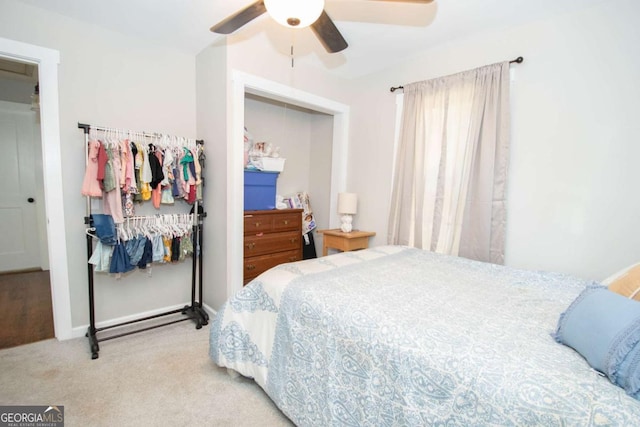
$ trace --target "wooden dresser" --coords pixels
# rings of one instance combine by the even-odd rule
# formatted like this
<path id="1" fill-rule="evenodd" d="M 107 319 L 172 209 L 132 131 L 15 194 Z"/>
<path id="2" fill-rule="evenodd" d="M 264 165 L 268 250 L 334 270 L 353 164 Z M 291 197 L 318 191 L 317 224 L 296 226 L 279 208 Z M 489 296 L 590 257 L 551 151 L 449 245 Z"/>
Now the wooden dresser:
<path id="1" fill-rule="evenodd" d="M 244 211 L 244 285 L 248 282 L 271 267 L 288 262 L 302 260 L 302 209 L 288 209 L 280 210 Z"/>

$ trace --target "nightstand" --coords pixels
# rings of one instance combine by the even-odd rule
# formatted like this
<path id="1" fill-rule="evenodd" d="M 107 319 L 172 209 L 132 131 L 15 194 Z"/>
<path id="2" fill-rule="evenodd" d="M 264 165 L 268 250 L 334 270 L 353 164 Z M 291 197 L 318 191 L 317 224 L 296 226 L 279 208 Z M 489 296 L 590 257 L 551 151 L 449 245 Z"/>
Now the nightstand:
<path id="1" fill-rule="evenodd" d="M 369 237 L 375 236 L 375 232 L 360 231 L 344 232 L 339 229 L 330 229 L 326 230 L 318 230 L 319 233 L 323 234 L 323 256 L 328 255 L 328 247 L 342 251 L 350 251 L 368 248 Z"/>

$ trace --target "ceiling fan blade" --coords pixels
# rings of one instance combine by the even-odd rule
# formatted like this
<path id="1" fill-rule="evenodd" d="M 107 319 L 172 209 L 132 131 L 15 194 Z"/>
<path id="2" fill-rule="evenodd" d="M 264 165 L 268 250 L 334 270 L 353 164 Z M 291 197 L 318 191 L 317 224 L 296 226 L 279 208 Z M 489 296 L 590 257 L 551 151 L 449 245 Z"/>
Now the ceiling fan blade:
<path id="1" fill-rule="evenodd" d="M 266 12 L 266 8 L 263 0 L 259 0 L 211 27 L 210 31 L 221 34 L 230 34 L 252 20 L 258 17 Z"/>
<path id="2" fill-rule="evenodd" d="M 336 53 L 342 51 L 349 46 L 331 19 L 324 10 L 320 16 L 311 26 L 312 29 L 329 54 L 330 53 Z"/>

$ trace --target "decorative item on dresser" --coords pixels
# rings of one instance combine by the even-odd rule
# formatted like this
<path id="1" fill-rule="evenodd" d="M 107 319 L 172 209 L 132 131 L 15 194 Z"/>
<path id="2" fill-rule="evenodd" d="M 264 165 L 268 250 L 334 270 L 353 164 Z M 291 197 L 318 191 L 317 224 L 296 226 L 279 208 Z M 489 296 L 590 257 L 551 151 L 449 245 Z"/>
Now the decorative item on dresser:
<path id="1" fill-rule="evenodd" d="M 244 285 L 248 282 L 270 268 L 283 263 L 302 260 L 302 209 L 286 209 L 278 210 L 244 211 Z"/>

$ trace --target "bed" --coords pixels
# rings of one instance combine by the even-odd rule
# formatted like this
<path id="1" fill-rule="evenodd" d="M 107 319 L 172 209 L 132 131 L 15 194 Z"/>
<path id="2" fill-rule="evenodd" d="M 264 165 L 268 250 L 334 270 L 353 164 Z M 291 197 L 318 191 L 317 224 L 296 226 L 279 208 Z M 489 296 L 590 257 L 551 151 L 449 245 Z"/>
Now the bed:
<path id="1" fill-rule="evenodd" d="M 556 331 L 559 317 L 591 283 L 562 274 L 519 270 L 400 246 L 383 246 L 355 252 L 340 253 L 316 259 L 280 265 L 257 277 L 221 307 L 211 325 L 210 355 L 216 364 L 254 379 L 286 415 L 298 426 L 516 425 L 520 426 L 601 425 L 628 426 L 640 424 L 640 403 L 589 364 L 577 351 L 558 342 Z"/>

